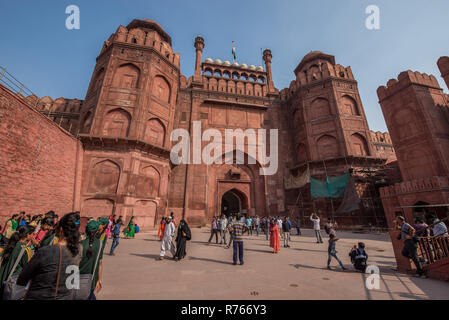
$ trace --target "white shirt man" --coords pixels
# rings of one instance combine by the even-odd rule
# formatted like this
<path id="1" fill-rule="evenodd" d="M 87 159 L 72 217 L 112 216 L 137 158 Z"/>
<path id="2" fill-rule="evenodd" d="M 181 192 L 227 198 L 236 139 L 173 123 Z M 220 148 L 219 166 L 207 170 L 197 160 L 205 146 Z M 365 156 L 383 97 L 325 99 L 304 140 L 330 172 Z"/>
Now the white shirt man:
<path id="1" fill-rule="evenodd" d="M 222 244 L 227 244 L 226 237 L 227 232 L 228 222 L 225 216 L 222 216 L 221 220 L 220 218 L 220 225 L 221 243 Z"/>
<path id="2" fill-rule="evenodd" d="M 175 232 L 175 226 L 169 216 L 166 224 L 165 227 L 164 235 L 162 241 L 160 255 L 159 260 L 163 260 L 165 255 L 166 250 L 169 250 L 172 254 L 174 256 L 176 252 L 174 242 L 173 244 L 173 239 Z"/>
<path id="3" fill-rule="evenodd" d="M 310 215 L 310 220 L 312 221 L 314 225 L 314 229 L 317 240 L 317 243 L 323 243 L 322 237 L 320 229 L 320 218 L 314 213 L 312 213 L 311 217 Z"/>

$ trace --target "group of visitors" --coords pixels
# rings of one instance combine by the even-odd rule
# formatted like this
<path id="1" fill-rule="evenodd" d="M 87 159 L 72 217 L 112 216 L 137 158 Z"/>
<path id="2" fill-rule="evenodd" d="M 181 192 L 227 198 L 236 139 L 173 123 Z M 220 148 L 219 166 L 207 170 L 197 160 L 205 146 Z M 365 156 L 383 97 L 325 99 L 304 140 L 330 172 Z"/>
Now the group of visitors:
<path id="1" fill-rule="evenodd" d="M 187 251 L 187 241 L 191 240 L 191 232 L 187 222 L 182 218 L 176 231 L 176 225 L 174 221 L 174 213 L 172 212 L 170 216 L 162 218 L 161 225 L 163 221 L 163 228 L 159 228 L 158 236 L 160 236 L 162 229 L 163 231 L 161 241 L 161 248 L 159 258 L 159 260 L 164 260 L 165 255 L 166 251 L 170 251 L 175 261 L 179 261 L 183 259 L 186 255 Z M 176 237 L 174 240 L 175 234 L 176 233 Z"/>
<path id="2" fill-rule="evenodd" d="M 17 300 L 21 299 L 34 300 L 43 300 L 54 299 L 58 300 L 81 299 L 96 300 L 95 293 L 100 291 L 102 287 L 103 252 L 109 235 L 113 237 L 115 243 L 111 248 L 111 255 L 118 244 L 117 235 L 119 235 L 122 222 L 121 216 L 116 220 L 114 216 L 88 220 L 84 231 L 80 229 L 80 212 L 70 212 L 59 218 L 52 210 L 45 214 L 33 216 L 31 220 L 23 213 L 13 215 L 7 222 L 2 231 L 2 237 L 6 244 L 1 252 L 0 277 L 0 283 L 1 297 L 6 300 Z M 67 285 L 68 276 L 75 274 L 74 267 L 79 269 L 79 287 Z M 21 224 L 21 220 L 26 222 Z"/>

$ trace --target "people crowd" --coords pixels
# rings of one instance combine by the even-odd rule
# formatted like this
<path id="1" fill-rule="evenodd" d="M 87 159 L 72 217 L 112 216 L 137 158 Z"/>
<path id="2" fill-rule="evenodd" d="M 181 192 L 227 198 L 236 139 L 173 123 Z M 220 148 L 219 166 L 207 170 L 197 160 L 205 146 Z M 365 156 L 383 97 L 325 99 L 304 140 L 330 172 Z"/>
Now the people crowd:
<path id="1" fill-rule="evenodd" d="M 13 215 L 5 223 L 0 234 L 0 297 L 6 300 L 46 300 L 51 299 L 62 300 L 75 299 L 96 300 L 96 294 L 102 290 L 103 255 L 108 239 L 112 239 L 109 255 L 113 256 L 118 246 L 121 232 L 126 240 L 134 237 L 139 228 L 132 216 L 126 225 L 122 217 L 114 215 L 87 219 L 84 229 L 80 229 L 81 222 L 80 212 L 70 212 L 60 218 L 53 210 L 46 213 L 31 216 L 23 212 Z M 301 236 L 301 220 L 298 215 L 292 222 L 289 217 L 249 216 L 238 211 L 232 214 L 214 217 L 211 223 L 211 231 L 208 244 L 215 238 L 215 244 L 233 248 L 233 265 L 244 265 L 244 243 L 245 235 L 258 237 L 261 232 L 274 254 L 279 254 L 281 238 L 286 249 L 290 248 L 292 230 L 296 230 L 296 236 Z M 416 267 L 417 275 L 426 277 L 422 264 L 422 260 L 417 253 L 419 237 L 437 236 L 449 240 L 448 229 L 445 223 L 434 215 L 426 215 L 425 219 L 416 218 L 413 225 L 407 223 L 403 216 L 398 216 L 395 222 L 395 229 L 401 230 L 397 239 L 404 241 L 402 255 L 412 260 Z M 162 244 L 158 260 L 164 260 L 167 250 L 171 253 L 175 262 L 186 258 L 188 241 L 192 239 L 192 234 L 187 222 L 183 218 L 176 225 L 173 212 L 167 217 L 162 217 L 157 235 Z M 338 224 L 329 217 L 324 225 L 324 230 L 328 236 L 328 253 L 327 268 L 331 269 L 332 258 L 336 260 L 342 270 L 347 270 L 338 256 L 336 248 Z M 349 257 L 355 271 L 366 272 L 368 259 L 365 243 L 361 242 L 351 248 Z M 321 220 L 317 213 L 313 212 L 310 217 L 317 243 L 322 245 Z M 71 267 L 79 268 L 80 286 L 72 288 L 66 285 L 69 275 L 66 271 Z"/>

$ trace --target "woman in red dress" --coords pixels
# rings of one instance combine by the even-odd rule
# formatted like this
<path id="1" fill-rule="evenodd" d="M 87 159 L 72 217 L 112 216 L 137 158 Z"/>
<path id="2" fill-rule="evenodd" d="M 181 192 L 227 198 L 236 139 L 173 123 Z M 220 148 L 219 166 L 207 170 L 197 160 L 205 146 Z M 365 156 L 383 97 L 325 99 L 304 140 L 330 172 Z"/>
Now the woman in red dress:
<path id="1" fill-rule="evenodd" d="M 279 229 L 277 222 L 273 219 L 270 224 L 270 247 L 274 248 L 273 249 L 273 253 L 277 253 L 280 249 Z"/>
<path id="2" fill-rule="evenodd" d="M 158 232 L 158 235 L 161 241 L 162 241 L 162 239 L 164 235 L 165 230 L 165 226 L 166 220 L 165 222 L 165 218 L 164 216 L 161 220 Z"/>

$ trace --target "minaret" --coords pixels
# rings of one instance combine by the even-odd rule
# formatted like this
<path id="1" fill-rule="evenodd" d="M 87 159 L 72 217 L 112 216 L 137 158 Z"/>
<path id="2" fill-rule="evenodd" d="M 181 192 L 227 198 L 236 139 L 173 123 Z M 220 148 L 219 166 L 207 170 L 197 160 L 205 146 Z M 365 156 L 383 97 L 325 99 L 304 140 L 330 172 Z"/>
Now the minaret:
<path id="1" fill-rule="evenodd" d="M 204 48 L 204 40 L 201 36 L 197 36 L 195 39 L 194 46 L 196 49 L 196 60 L 195 67 L 194 80 L 192 81 L 196 82 L 201 83 L 201 66 L 202 56 L 202 52 Z"/>
<path id="2" fill-rule="evenodd" d="M 266 67 L 267 76 L 268 92 L 269 93 L 274 93 L 274 84 L 272 79 L 271 62 L 272 57 L 271 50 L 267 49 L 266 48 L 263 52 L 263 59 L 265 63 Z"/>

